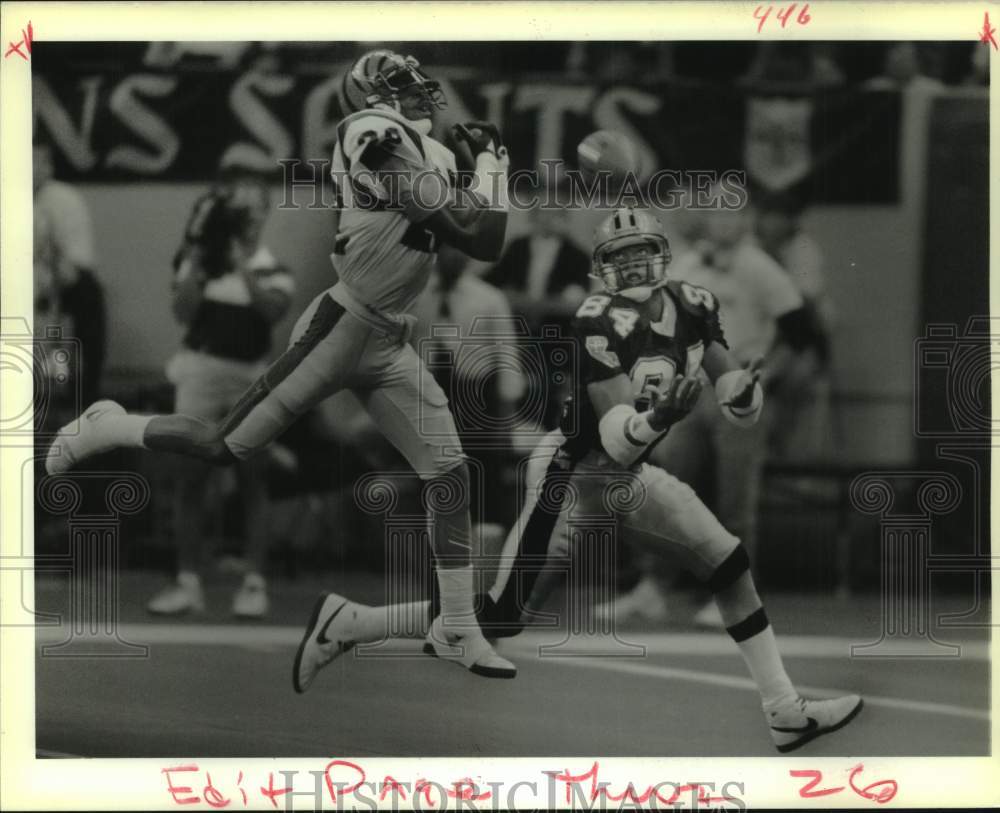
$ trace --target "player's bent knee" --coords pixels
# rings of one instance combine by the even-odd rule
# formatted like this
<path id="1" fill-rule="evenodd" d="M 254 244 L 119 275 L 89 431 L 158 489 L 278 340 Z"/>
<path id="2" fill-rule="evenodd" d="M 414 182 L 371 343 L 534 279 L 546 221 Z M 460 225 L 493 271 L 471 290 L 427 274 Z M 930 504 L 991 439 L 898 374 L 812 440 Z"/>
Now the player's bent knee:
<path id="1" fill-rule="evenodd" d="M 750 571 L 750 561 L 749 556 L 743 544 L 739 543 L 730 554 L 715 570 L 707 580 L 707 587 L 714 593 L 720 593 L 731 587 L 746 573 Z"/>

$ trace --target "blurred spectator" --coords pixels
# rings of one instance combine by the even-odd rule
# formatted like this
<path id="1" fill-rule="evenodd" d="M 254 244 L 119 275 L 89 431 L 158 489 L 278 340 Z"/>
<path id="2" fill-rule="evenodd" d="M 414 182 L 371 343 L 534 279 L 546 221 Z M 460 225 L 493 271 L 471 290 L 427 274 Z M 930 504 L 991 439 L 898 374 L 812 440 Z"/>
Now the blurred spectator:
<path id="1" fill-rule="evenodd" d="M 167 376 L 176 386 L 175 411 L 217 422 L 225 417 L 265 368 L 271 345 L 271 328 L 287 311 L 294 288 L 292 277 L 260 240 L 270 207 L 268 188 L 256 180 L 240 177 L 197 201 L 183 244 L 174 260 L 173 312 L 186 331 L 181 349 L 168 363 Z M 177 581 L 155 596 L 147 606 L 152 614 L 174 614 L 203 609 L 204 599 L 199 575 L 204 556 L 202 532 L 210 500 L 206 490 L 213 470 L 208 464 L 195 460 L 179 458 L 174 527 L 178 549 Z M 255 458 L 235 466 L 243 503 L 248 569 L 231 606 L 235 616 L 262 617 L 269 609 L 265 582 L 267 493 L 264 474 L 265 458 Z"/>
<path id="2" fill-rule="evenodd" d="M 940 72 L 940 51 L 930 47 L 919 47 L 913 42 L 901 42 L 890 45 L 885 54 L 882 74 L 865 82 L 863 87 L 875 90 L 920 90 L 935 91 L 943 89 L 944 85 L 938 76 Z"/>
<path id="3" fill-rule="evenodd" d="M 509 300 L 513 313 L 526 318 L 534 330 L 542 324 L 557 324 L 566 326 L 590 287 L 590 258 L 570 237 L 569 214 L 565 208 L 539 206 L 530 213 L 530 233 L 512 240 L 498 264 L 484 276 L 485 280 L 504 291 Z"/>
<path id="4" fill-rule="evenodd" d="M 560 331 L 563 336 L 569 335 L 570 321 L 590 288 L 590 257 L 570 239 L 569 212 L 563 207 L 537 206 L 530 214 L 530 233 L 514 240 L 508 245 L 499 263 L 485 275 L 485 280 L 503 291 L 507 295 L 513 315 L 525 318 L 533 336 L 541 336 L 544 329 Z M 528 385 L 546 393 L 544 424 L 553 429 L 558 420 L 562 403 L 568 393 L 567 375 L 564 389 L 550 386 L 548 381 L 533 381 Z"/>
<path id="5" fill-rule="evenodd" d="M 511 421 L 527 389 L 518 348 L 524 336 L 513 316 L 506 296 L 499 289 L 469 272 L 467 257 L 446 244 L 440 249 L 436 271 L 412 310 L 418 321 L 413 334 L 414 346 L 449 397 L 464 451 L 482 466 L 482 478 L 477 466 L 470 467 L 473 481 L 472 519 L 474 523 L 499 522 L 508 526 L 513 522 L 516 496 L 511 488 L 503 488 L 511 447 Z M 448 352 L 438 355 L 435 351 L 435 327 L 458 328 L 458 336 L 450 335 L 440 347 Z M 451 358 L 453 363 L 435 364 L 435 358 Z M 482 514 L 476 498 L 481 495 L 483 499 Z"/>
<path id="6" fill-rule="evenodd" d="M 97 277 L 93 228 L 87 206 L 81 194 L 72 186 L 54 179 L 51 145 L 37 142 L 33 146 L 33 188 L 35 311 L 35 330 L 43 337 L 48 327 L 63 327 L 63 337 L 75 337 L 80 343 L 81 369 L 70 373 L 78 376 L 83 405 L 97 400 L 106 349 L 106 314 L 103 288 Z M 79 409 L 74 398 L 71 407 Z"/>
<path id="7" fill-rule="evenodd" d="M 266 518 L 269 538 L 282 553 L 287 577 L 295 576 L 298 565 L 304 561 L 327 567 L 333 562 L 345 562 L 378 570 L 383 568 L 384 549 L 371 541 L 386 538 L 380 517 L 360 510 L 355 498 L 355 486 L 359 479 L 372 471 L 391 478 L 394 472 L 408 473 L 407 463 L 378 430 L 355 394 L 345 390 L 335 394 L 292 424 L 269 449 L 268 493 L 271 498 Z M 401 507 L 400 512 L 421 513 L 419 489 L 410 477 L 409 483 L 401 479 L 397 485 L 411 504 L 411 508 Z"/>
<path id="8" fill-rule="evenodd" d="M 771 379 L 769 454 L 779 459 L 818 459 L 830 453 L 831 429 L 830 335 L 834 324 L 834 309 L 827 292 L 823 272 L 823 252 L 815 240 L 804 231 L 801 222 L 803 207 L 790 193 L 763 195 L 756 204 L 755 232 L 760 245 L 789 275 L 801 294 L 817 326 L 810 342 L 798 351 L 788 348 L 789 360 L 780 377 Z"/>

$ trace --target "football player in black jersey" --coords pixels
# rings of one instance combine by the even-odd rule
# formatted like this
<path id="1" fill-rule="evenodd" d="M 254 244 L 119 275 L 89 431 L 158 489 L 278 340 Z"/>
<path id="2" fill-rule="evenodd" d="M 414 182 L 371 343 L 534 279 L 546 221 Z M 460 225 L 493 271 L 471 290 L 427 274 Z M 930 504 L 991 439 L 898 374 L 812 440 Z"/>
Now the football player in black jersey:
<path id="1" fill-rule="evenodd" d="M 685 483 L 645 461 L 654 445 L 693 407 L 701 390 L 700 369 L 708 376 L 726 419 L 745 427 L 757 422 L 763 403 L 758 360 L 741 369 L 729 354 L 720 323 L 717 303 L 710 291 L 667 277 L 671 249 L 658 221 L 648 213 L 625 207 L 616 211 L 600 225 L 595 236 L 592 274 L 600 279 L 605 292 L 585 299 L 573 322 L 580 363 L 565 433 L 554 433 L 561 442 L 534 456 L 524 508 L 504 547 L 504 566 L 491 591 L 479 601 L 478 621 L 487 636 L 515 636 L 533 616 L 520 601 L 530 595 L 528 606 L 540 607 L 546 579 L 538 580 L 540 561 L 565 561 L 571 537 L 570 516 L 599 515 L 613 510 L 623 533 L 675 557 L 707 584 L 761 694 L 762 706 L 776 747 L 783 753 L 846 724 L 859 712 L 863 701 L 855 694 L 822 701 L 801 699 L 785 672 L 773 632 L 752 580 L 748 554 Z M 384 640 L 417 616 L 434 619 L 433 602 L 382 608 L 368 607 L 344 600 L 343 609 L 327 631 L 328 646 L 309 652 L 317 670 L 357 643 Z"/>

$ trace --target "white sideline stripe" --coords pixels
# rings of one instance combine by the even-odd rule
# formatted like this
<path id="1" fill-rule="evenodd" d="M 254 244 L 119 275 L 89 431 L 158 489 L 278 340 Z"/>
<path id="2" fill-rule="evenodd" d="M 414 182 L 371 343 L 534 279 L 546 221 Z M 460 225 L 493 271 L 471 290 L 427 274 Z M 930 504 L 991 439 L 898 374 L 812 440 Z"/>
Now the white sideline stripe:
<path id="1" fill-rule="evenodd" d="M 599 669 L 660 679 L 677 680 L 757 692 L 757 685 L 749 678 L 678 668 L 625 662 L 620 659 L 566 658 L 541 657 L 540 662 L 564 666 Z M 863 694 L 865 705 L 934 714 L 938 714 L 989 721 L 990 712 L 979 709 L 954 705 Z M 803 695 L 819 697 L 832 697 L 845 694 L 844 690 L 807 686 L 796 686 Z"/>
<path id="2" fill-rule="evenodd" d="M 624 644 L 637 644 L 647 647 L 648 654 L 669 654 L 723 656 L 737 654 L 737 649 L 731 638 L 725 632 L 676 633 L 657 633 L 617 631 L 618 639 Z M 838 658 L 851 657 L 851 647 L 874 642 L 863 638 L 802 635 L 779 635 L 777 639 L 779 650 L 785 657 L 810 658 Z M 608 635 L 581 635 L 572 638 L 572 649 L 579 651 L 610 652 Z M 558 643 L 561 633 L 531 630 L 510 641 L 516 646 Z M 990 661 L 989 645 L 982 641 L 960 642 L 961 655 L 954 659 Z"/>
<path id="3" fill-rule="evenodd" d="M 293 646 L 299 643 L 304 629 L 299 627 L 264 625 L 251 627 L 232 625 L 127 624 L 119 626 L 119 638 L 136 644 L 223 645 L 261 649 L 270 646 Z M 749 678 L 681 668 L 637 663 L 620 658 L 590 658 L 582 657 L 541 657 L 536 660 L 549 664 L 598 669 L 661 679 L 672 679 L 756 692 L 756 684 Z M 656 652 L 685 655 L 720 655 L 737 656 L 738 652 L 730 639 L 722 633 L 640 633 L 623 635 L 623 640 L 644 645 Z M 828 658 L 849 656 L 851 643 L 858 643 L 849 639 L 818 636 L 783 636 L 780 646 L 783 654 L 790 657 Z M 990 720 L 989 711 L 970 707 L 881 696 L 864 695 L 866 704 L 888 708 L 985 720 Z M 535 631 L 501 643 L 502 649 L 534 654 L 540 643 L 558 643 L 558 633 L 541 633 Z M 37 643 L 59 643 L 67 638 L 63 627 L 36 627 Z M 607 638 L 581 636 L 573 639 L 574 649 L 608 650 Z M 989 653 L 985 643 L 963 643 L 962 657 L 988 661 Z M 799 686 L 804 694 L 821 697 L 842 694 L 844 690 Z"/>
<path id="4" fill-rule="evenodd" d="M 304 631 L 304 626 L 167 624 L 124 624 L 119 626 L 119 636 L 126 641 L 141 644 L 232 645 L 245 647 L 298 644 Z M 650 655 L 670 654 L 700 656 L 732 656 L 738 652 L 731 638 L 723 632 L 677 633 L 619 632 L 617 637 L 624 643 L 644 645 Z M 826 636 L 782 635 L 777 640 L 782 656 L 800 658 L 850 658 L 852 645 L 865 645 L 869 640 Z M 557 630 L 531 630 L 513 639 L 505 639 L 500 646 L 518 649 L 533 649 L 539 645 L 559 643 L 564 633 Z M 603 635 L 582 635 L 572 637 L 572 649 L 584 652 L 608 652 L 610 637 Z M 990 661 L 989 643 L 983 641 L 961 642 L 961 654 L 956 660 Z M 64 627 L 40 626 L 36 628 L 37 640 L 42 643 L 58 643 L 69 636 Z"/>

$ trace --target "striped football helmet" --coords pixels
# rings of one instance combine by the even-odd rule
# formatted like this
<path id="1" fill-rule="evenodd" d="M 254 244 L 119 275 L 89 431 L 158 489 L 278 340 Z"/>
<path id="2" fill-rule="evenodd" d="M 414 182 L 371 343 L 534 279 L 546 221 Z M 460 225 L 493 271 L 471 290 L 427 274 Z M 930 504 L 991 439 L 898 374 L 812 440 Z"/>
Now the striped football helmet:
<path id="1" fill-rule="evenodd" d="M 432 80 L 420 70 L 419 62 L 411 56 L 405 57 L 388 50 L 381 49 L 368 52 L 361 56 L 344 75 L 342 82 L 342 95 L 347 112 L 355 112 L 380 103 L 396 108 L 400 91 L 415 87 L 421 88 L 433 106 L 439 109 L 444 108 L 447 102 L 438 82 Z"/>
<path id="2" fill-rule="evenodd" d="M 608 293 L 613 294 L 635 288 L 650 289 L 660 287 L 667 283 L 667 268 L 672 258 L 669 244 L 659 220 L 651 214 L 628 207 L 617 209 L 599 225 L 595 232 L 591 276 L 600 280 Z"/>

